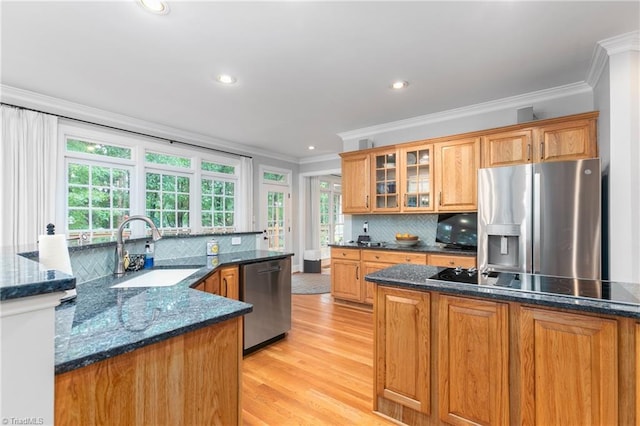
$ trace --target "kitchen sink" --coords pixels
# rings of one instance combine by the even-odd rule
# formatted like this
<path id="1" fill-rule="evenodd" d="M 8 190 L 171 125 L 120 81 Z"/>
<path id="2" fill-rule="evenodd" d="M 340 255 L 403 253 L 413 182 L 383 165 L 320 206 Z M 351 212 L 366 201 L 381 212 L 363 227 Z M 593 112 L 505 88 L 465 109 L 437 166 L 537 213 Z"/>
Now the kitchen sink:
<path id="1" fill-rule="evenodd" d="M 155 269 L 146 273 L 142 273 L 115 285 L 111 286 L 111 288 L 126 288 L 149 287 L 162 287 L 173 286 L 186 278 L 200 269 L 191 269 L 177 268 L 175 269 Z"/>

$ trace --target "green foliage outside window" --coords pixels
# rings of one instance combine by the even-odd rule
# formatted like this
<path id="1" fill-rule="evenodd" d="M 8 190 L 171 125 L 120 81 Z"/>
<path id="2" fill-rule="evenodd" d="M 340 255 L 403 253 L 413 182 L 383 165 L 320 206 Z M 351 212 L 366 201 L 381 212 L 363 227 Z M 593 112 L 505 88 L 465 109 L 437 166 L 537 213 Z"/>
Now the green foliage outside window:
<path id="1" fill-rule="evenodd" d="M 235 167 L 227 165 L 216 163 L 206 161 L 202 161 L 201 166 L 202 170 L 227 174 L 234 175 L 235 173 Z"/>
<path id="2" fill-rule="evenodd" d="M 190 191 L 190 178 L 167 173 L 154 173 L 148 172 L 146 175 L 146 213 L 152 220 L 158 228 L 169 229 L 175 229 L 188 228 L 190 225 L 189 213 Z"/>
<path id="3" fill-rule="evenodd" d="M 106 156 L 115 158 L 128 159 L 132 159 L 131 148 L 120 147 L 90 142 L 74 139 L 67 139 L 67 151 L 78 152 L 88 154 Z"/>
<path id="4" fill-rule="evenodd" d="M 190 158 L 150 152 L 146 152 L 145 159 L 147 162 L 184 168 L 191 168 L 191 160 Z"/>

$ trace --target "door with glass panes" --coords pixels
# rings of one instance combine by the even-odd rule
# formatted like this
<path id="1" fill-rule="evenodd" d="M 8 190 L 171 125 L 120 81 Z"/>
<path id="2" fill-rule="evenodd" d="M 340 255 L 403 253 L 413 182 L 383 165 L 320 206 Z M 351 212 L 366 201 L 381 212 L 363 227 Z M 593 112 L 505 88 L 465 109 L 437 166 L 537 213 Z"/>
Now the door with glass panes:
<path id="1" fill-rule="evenodd" d="M 291 226 L 290 197 L 290 173 L 284 172 L 264 171 L 262 176 L 261 193 L 261 216 L 262 228 L 264 232 L 263 248 L 275 251 L 286 251 L 291 245 Z"/>

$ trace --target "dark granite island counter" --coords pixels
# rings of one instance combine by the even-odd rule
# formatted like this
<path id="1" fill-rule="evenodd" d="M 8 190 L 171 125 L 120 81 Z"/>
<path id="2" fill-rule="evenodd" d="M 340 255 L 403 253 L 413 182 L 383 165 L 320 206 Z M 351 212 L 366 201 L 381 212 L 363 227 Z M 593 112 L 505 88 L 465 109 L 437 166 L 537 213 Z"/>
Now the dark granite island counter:
<path id="1" fill-rule="evenodd" d="M 164 287 L 112 288 L 124 281 L 150 272 L 140 271 L 120 278 L 104 277 L 81 284 L 77 289 L 77 298 L 58 307 L 56 312 L 56 424 L 79 422 L 83 424 L 111 423 L 116 417 L 129 424 L 236 424 L 240 418 L 240 401 L 242 349 L 242 315 L 251 312 L 251 305 L 194 289 L 200 282 L 220 268 L 267 259 L 281 258 L 290 254 L 255 250 L 221 255 L 214 259 L 206 256 L 158 261 L 154 270 L 186 268 L 192 270 L 191 275 L 174 285 Z"/>
<path id="2" fill-rule="evenodd" d="M 637 424 L 640 420 L 640 284 L 606 282 L 525 275 L 501 274 L 493 280 L 480 279 L 481 284 L 467 284 L 433 279 L 442 268 L 413 265 L 398 265 L 366 275 L 365 280 L 375 284 L 374 316 L 375 326 L 374 382 L 375 390 L 374 410 L 408 424 L 460 423 L 465 422 L 488 424 Z"/>

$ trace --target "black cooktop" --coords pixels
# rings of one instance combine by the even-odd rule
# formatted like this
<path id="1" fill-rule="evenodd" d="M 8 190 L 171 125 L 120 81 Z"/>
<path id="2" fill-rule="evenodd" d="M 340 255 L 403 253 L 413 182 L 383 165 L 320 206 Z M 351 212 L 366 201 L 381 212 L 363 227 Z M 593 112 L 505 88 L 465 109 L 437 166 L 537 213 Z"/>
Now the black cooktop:
<path id="1" fill-rule="evenodd" d="M 640 304 L 640 286 L 632 284 L 605 281 L 544 276 L 504 272 L 491 272 L 487 274 L 480 274 L 473 268 L 468 269 L 454 268 L 445 268 L 429 278 L 445 281 L 492 286 L 532 292 L 536 292 L 590 299 L 608 300 L 617 303 Z"/>

